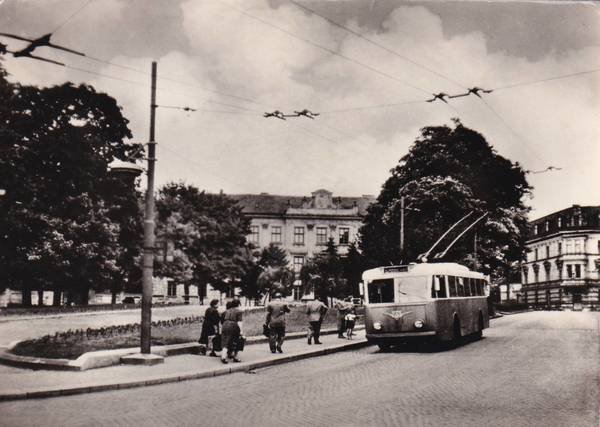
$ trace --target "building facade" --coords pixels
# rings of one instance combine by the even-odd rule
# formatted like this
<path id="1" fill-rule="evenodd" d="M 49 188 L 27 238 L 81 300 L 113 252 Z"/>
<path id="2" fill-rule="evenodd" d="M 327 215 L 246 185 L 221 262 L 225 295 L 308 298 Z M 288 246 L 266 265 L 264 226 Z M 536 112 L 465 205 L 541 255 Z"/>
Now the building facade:
<path id="1" fill-rule="evenodd" d="M 298 274 L 307 259 L 324 250 L 329 239 L 333 239 L 341 256 L 347 253 L 349 244 L 357 241 L 358 232 L 367 208 L 375 199 L 372 195 L 366 195 L 359 197 L 334 197 L 330 191 L 322 189 L 313 192 L 310 197 L 272 195 L 265 193 L 257 194 L 231 195 L 243 209 L 243 213 L 251 220 L 251 232 L 248 236 L 248 241 L 262 249 L 272 244 L 278 245 L 287 252 L 292 269 Z M 299 290 L 295 290 L 295 299 Z"/>
<path id="2" fill-rule="evenodd" d="M 522 266 L 522 279 L 521 300 L 534 307 L 550 309 L 583 309 L 600 310 L 600 206 L 574 206 L 548 215 L 531 222 L 530 235 L 526 244 L 528 252 Z"/>

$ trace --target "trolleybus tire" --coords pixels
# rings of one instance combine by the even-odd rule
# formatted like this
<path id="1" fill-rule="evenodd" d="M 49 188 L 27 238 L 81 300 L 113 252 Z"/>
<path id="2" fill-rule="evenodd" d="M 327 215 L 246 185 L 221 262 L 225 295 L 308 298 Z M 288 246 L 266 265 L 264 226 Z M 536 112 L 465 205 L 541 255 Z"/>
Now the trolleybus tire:
<path id="1" fill-rule="evenodd" d="M 449 344 L 453 347 L 458 347 L 462 342 L 463 337 L 462 337 L 460 321 L 458 317 L 455 316 L 454 318 L 452 330 L 452 338 Z"/>
<path id="2" fill-rule="evenodd" d="M 391 346 L 391 344 L 387 342 L 378 342 L 377 345 L 381 351 L 386 351 L 390 350 Z"/>
<path id="3" fill-rule="evenodd" d="M 474 338 L 478 340 L 482 338 L 483 334 L 484 325 L 483 316 L 481 312 L 479 313 L 478 324 L 478 328 L 474 334 L 473 335 Z"/>

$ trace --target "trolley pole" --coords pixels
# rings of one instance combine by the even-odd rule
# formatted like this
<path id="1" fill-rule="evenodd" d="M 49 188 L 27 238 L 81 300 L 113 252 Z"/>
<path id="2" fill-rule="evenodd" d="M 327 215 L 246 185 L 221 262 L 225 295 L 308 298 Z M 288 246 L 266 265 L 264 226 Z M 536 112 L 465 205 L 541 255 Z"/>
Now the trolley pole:
<path id="1" fill-rule="evenodd" d="M 151 340 L 151 317 L 153 286 L 153 268 L 155 244 L 154 223 L 154 173 L 156 157 L 155 127 L 156 95 L 157 63 L 152 61 L 151 86 L 150 125 L 150 132 L 148 146 L 148 155 L 147 186 L 145 204 L 144 233 L 143 258 L 142 271 L 142 294 L 141 317 L 141 354 L 150 354 Z"/>

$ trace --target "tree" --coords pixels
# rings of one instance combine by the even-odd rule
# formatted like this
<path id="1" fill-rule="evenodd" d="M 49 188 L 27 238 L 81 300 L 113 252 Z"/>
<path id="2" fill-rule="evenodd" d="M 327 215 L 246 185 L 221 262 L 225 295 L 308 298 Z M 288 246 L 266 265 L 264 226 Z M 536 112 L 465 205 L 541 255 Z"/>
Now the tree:
<path id="1" fill-rule="evenodd" d="M 246 243 L 246 236 L 249 232 L 249 220 L 244 217 L 236 201 L 222 194 L 209 194 L 193 186 L 180 183 L 168 183 L 160 189 L 156 205 L 158 217 L 157 231 L 173 242 L 176 250 L 187 257 L 187 261 L 182 258 L 179 262 L 191 268 L 191 278 L 181 274 L 182 268 L 176 263 L 167 263 L 158 267 L 158 271 L 167 276 L 179 279 L 186 288 L 192 283 L 198 285 L 200 299 L 205 297 L 206 284 L 210 284 L 221 291 L 230 291 L 254 264 L 250 248 Z"/>
<path id="2" fill-rule="evenodd" d="M 278 291 L 285 295 L 289 295 L 293 281 L 293 274 L 289 267 L 289 263 L 286 252 L 280 247 L 274 244 L 270 244 L 261 251 L 256 262 L 248 271 L 241 282 L 241 289 L 242 295 L 252 299 L 258 299 L 267 294 Z"/>
<path id="3" fill-rule="evenodd" d="M 347 282 L 343 275 L 343 265 L 334 241 L 330 238 L 325 249 L 321 252 L 317 254 L 303 266 L 300 273 L 300 277 L 306 292 L 314 291 L 315 296 L 324 298 L 329 297 L 342 297 L 347 295 Z"/>
<path id="4" fill-rule="evenodd" d="M 133 159 L 140 157 L 138 145 L 124 142 L 131 134 L 115 100 L 106 94 L 98 93 L 91 86 L 66 84 L 42 89 L 7 83 L 3 70 L 0 74 L 0 104 L 7 107 L 0 110 L 0 151 L 0 183 L 6 190 L 0 217 L 0 269 L 4 272 L 6 286 L 22 290 L 24 306 L 30 304 L 31 290 L 52 289 L 55 293 L 55 303 L 59 302 L 61 292 L 68 291 L 70 301 L 86 304 L 89 289 L 115 288 L 115 277 L 126 277 L 139 248 L 134 237 L 141 225 L 135 188 L 116 184 L 107 167 L 114 158 Z M 129 241 L 127 248 L 119 245 Z"/>
<path id="5" fill-rule="evenodd" d="M 359 284 L 362 280 L 362 274 L 366 267 L 365 260 L 362 254 L 358 250 L 356 245 L 353 241 L 349 247 L 346 256 L 342 258 L 343 277 L 345 281 L 346 286 L 342 293 L 345 295 L 352 295 L 356 297 L 360 296 Z"/>
<path id="6" fill-rule="evenodd" d="M 361 229 L 361 249 L 371 264 L 384 265 L 394 263 L 414 261 L 418 255 L 424 252 L 453 224 L 469 212 L 473 212 L 467 224 L 483 213 L 488 213 L 487 219 L 468 233 L 449 251 L 444 260 L 467 263 L 488 273 L 502 269 L 521 258 L 525 250 L 524 243 L 528 209 L 524 204 L 524 199 L 530 195 L 531 188 L 520 165 L 498 155 L 481 134 L 462 125 L 456 118 L 453 126 L 435 126 L 423 128 L 420 136 L 401 159 L 384 185 L 375 203 L 370 206 Z M 400 198 L 410 210 L 406 210 L 404 219 L 405 253 L 399 254 Z M 434 253 L 442 250 L 458 232 L 447 237 Z M 477 259 L 473 255 L 475 232 L 477 236 Z M 464 230 L 465 226 L 456 229 Z"/>

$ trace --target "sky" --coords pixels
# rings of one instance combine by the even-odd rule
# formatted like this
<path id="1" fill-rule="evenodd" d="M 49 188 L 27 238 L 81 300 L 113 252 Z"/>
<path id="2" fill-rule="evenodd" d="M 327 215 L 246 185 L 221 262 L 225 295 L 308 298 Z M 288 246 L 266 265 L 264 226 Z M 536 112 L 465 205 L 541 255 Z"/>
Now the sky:
<path id="1" fill-rule="evenodd" d="M 212 192 L 305 195 L 323 187 L 338 196 L 377 195 L 393 168 L 425 126 L 450 124 L 453 117 L 483 134 L 499 154 L 522 164 L 534 189 L 528 205 L 532 207 L 531 219 L 577 204 L 600 205 L 600 119 L 600 7 L 591 2 L 521 2 L 345 0 L 205 0 L 0 0 L 0 31 L 30 38 L 53 32 L 52 42 L 87 54 L 83 57 L 45 47 L 35 51 L 38 55 L 64 62 L 66 67 L 5 55 L 2 62 L 13 81 L 46 86 L 70 82 L 88 84 L 115 97 L 129 121 L 136 142 L 148 142 L 151 62 L 158 61 L 156 185 L 179 180 Z M 428 103 L 433 93 L 459 94 L 474 86 L 494 90 L 480 98 L 470 96 Z M 286 113 L 304 109 L 320 113 L 314 120 L 304 117 L 280 119 L 263 117 L 263 113 L 277 109 Z M 11 51 L 26 46 L 25 42 L 0 36 Z M 198 109 L 195 113 L 169 107 L 188 107 Z M 542 173 L 549 166 L 560 168 Z"/>

